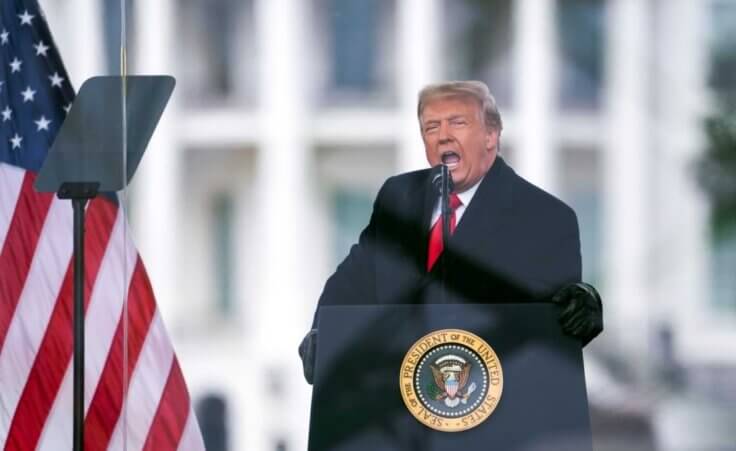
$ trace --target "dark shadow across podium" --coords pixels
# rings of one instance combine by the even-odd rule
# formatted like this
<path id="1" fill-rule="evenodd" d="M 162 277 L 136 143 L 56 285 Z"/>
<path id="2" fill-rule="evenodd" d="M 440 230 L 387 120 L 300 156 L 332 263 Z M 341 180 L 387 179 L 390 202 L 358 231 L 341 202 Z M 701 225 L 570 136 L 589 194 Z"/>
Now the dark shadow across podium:
<path id="1" fill-rule="evenodd" d="M 310 427 L 309 451 L 423 451 L 456 450 L 547 451 L 592 451 L 592 445 L 581 346 L 576 341 L 562 334 L 556 319 L 558 312 L 553 304 L 465 304 L 369 306 L 327 306 L 320 309 L 318 320 L 319 331 Z M 418 422 L 404 405 L 399 388 L 399 371 L 405 355 L 416 341 L 430 332 L 450 328 L 466 330 L 484 339 L 496 352 L 503 368 L 503 392 L 499 403 L 491 417 L 475 428 L 460 432 L 442 432 L 431 429 Z"/>

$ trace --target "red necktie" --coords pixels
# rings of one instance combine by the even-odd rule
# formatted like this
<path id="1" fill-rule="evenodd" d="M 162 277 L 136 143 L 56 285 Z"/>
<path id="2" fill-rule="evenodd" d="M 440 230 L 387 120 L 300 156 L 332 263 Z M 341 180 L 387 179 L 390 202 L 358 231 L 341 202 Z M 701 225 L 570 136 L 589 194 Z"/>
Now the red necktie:
<path id="1" fill-rule="evenodd" d="M 427 271 L 429 272 L 439 257 L 443 250 L 443 237 L 442 216 L 439 217 L 432 227 L 430 234 L 427 264 Z M 456 225 L 456 217 L 455 210 L 463 203 L 455 193 L 451 193 L 449 197 L 450 222 L 449 226 L 450 234 L 454 233 Z"/>

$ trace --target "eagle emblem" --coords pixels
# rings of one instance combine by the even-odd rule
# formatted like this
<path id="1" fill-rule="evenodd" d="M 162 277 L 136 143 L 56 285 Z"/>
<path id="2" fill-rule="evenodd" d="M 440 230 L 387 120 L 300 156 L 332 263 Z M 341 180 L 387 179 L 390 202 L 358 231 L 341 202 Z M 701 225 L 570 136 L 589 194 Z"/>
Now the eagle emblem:
<path id="1" fill-rule="evenodd" d="M 459 329 L 442 329 L 431 332 L 417 340 L 407 353 L 401 365 L 399 379 L 399 387 L 403 401 L 412 416 L 422 424 L 434 430 L 445 432 L 457 432 L 474 428 L 487 419 L 497 407 L 503 391 L 503 374 L 501 364 L 495 352 L 484 339 L 470 332 Z"/>
<path id="2" fill-rule="evenodd" d="M 476 384 L 472 383 L 466 388 L 467 383 L 469 379 L 472 364 L 461 357 L 456 355 L 450 354 L 442 357 L 438 359 L 433 363 L 429 365 L 433 375 L 433 381 L 427 389 L 427 392 L 436 400 L 443 401 L 446 406 L 452 408 L 457 407 L 460 403 L 466 404 L 470 395 L 476 390 Z"/>

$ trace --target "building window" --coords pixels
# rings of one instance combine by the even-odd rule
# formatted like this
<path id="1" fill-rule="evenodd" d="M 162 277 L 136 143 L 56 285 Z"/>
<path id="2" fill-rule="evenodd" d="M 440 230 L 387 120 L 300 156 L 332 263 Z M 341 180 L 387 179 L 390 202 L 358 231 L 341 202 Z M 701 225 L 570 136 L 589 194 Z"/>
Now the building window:
<path id="1" fill-rule="evenodd" d="M 583 265 L 583 280 L 594 285 L 598 285 L 602 282 L 601 265 L 602 225 L 601 217 L 602 213 L 601 170 L 601 157 L 598 151 L 590 149 L 566 149 L 561 152 L 561 196 L 565 202 L 573 208 L 577 215 L 580 230 L 581 250 Z"/>
<path id="2" fill-rule="evenodd" d="M 713 302 L 716 307 L 731 310 L 736 310 L 736 273 L 736 227 L 731 227 L 730 229 L 714 234 L 712 244 L 712 257 L 711 262 L 712 272 L 712 290 Z"/>
<path id="3" fill-rule="evenodd" d="M 599 107 L 602 88 L 605 18 L 605 2 L 601 0 L 559 0 L 557 4 L 557 24 L 561 57 L 560 72 L 559 103 L 563 109 L 594 109 Z"/>
<path id="4" fill-rule="evenodd" d="M 232 312 L 233 300 L 232 274 L 233 270 L 233 233 L 234 211 L 232 196 L 226 193 L 220 193 L 213 198 L 212 213 L 213 223 L 212 234 L 214 257 L 214 273 L 218 311 L 225 317 Z"/>
<path id="5" fill-rule="evenodd" d="M 732 1 L 719 0 L 714 2 L 711 9 L 710 44 L 710 70 L 708 82 L 711 88 L 718 94 L 728 94 L 736 97 L 736 2 Z"/>
<path id="6" fill-rule="evenodd" d="M 207 451 L 228 451 L 228 442 L 227 419 L 228 414 L 226 401 L 222 396 L 214 394 L 208 394 L 200 399 L 197 403 L 195 411 L 200 427 L 205 447 Z"/>
<path id="7" fill-rule="evenodd" d="M 333 261 L 338 264 L 347 256 L 352 245 L 357 242 L 361 231 L 365 228 L 370 219 L 373 201 L 371 193 L 356 189 L 336 188 L 332 196 L 332 211 L 334 232 L 333 251 Z"/>
<path id="8" fill-rule="evenodd" d="M 394 102 L 394 86 L 393 67 L 395 40 L 394 22 L 395 18 L 395 0 L 315 0 L 315 30 L 322 42 L 315 42 L 315 50 L 324 60 L 325 72 L 320 74 L 322 95 L 322 102 L 330 106 L 364 104 L 384 106 Z"/>
<path id="9" fill-rule="evenodd" d="M 333 64 L 331 66 L 331 81 L 333 86 L 338 89 L 369 91 L 375 89 L 378 81 L 376 68 L 377 64 L 377 41 L 378 9 L 375 0 L 331 0 L 330 5 L 331 13 L 329 17 L 333 38 L 331 44 Z"/>
<path id="10" fill-rule="evenodd" d="M 258 220 L 243 212 L 254 205 L 254 184 L 258 149 L 252 147 L 230 146 L 212 144 L 205 147 L 189 147 L 180 149 L 181 165 L 181 189 L 178 215 L 179 258 L 173 264 L 177 269 L 177 291 L 181 322 L 178 327 L 196 333 L 240 334 L 248 311 L 247 300 L 255 297 L 253 280 L 258 276 L 258 267 L 243 264 L 243 256 L 250 256 L 256 243 L 253 239 Z"/>
<path id="11" fill-rule="evenodd" d="M 375 143 L 369 146 L 353 145 L 333 145 L 315 148 L 317 177 L 321 182 L 320 209 L 326 223 L 325 246 L 324 251 L 326 270 L 331 270 L 347 256 L 353 244 L 357 243 L 361 232 L 369 223 L 376 195 L 388 176 L 395 174 L 397 150 L 390 146 Z"/>
<path id="12" fill-rule="evenodd" d="M 184 101 L 196 106 L 226 103 L 249 103 L 253 101 L 253 87 L 255 80 L 255 46 L 252 1 L 236 0 L 210 0 L 205 2 L 198 0 L 179 0 L 178 14 L 180 31 L 177 33 L 178 65 L 177 69 L 188 94 Z"/>
<path id="13" fill-rule="evenodd" d="M 714 0 L 711 4 L 710 12 L 709 43 L 710 47 L 709 58 L 708 85 L 716 101 L 713 114 L 705 123 L 705 132 L 708 142 L 701 168 L 701 181 L 709 195 L 712 207 L 711 218 L 712 237 L 711 260 L 711 286 L 713 303 L 716 307 L 736 311 L 736 228 L 736 181 L 736 167 L 733 163 L 736 159 L 736 80 L 736 2 L 732 0 Z"/>
<path id="14" fill-rule="evenodd" d="M 512 81 L 513 75 L 512 46 L 512 33 L 511 0 L 446 0 L 443 4 L 443 18 L 441 26 L 444 50 L 448 62 L 445 76 L 449 79 L 472 79 L 486 82 L 500 105 L 508 107 L 511 103 Z"/>

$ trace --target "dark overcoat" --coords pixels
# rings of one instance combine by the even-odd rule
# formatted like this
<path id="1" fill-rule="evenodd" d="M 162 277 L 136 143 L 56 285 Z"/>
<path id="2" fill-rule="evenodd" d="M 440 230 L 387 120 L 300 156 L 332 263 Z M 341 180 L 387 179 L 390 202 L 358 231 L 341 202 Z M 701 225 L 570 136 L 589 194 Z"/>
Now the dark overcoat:
<path id="1" fill-rule="evenodd" d="M 578 223 L 574 211 L 563 202 L 517 175 L 499 155 L 479 186 L 441 257 L 428 274 L 426 266 L 431 215 L 438 197 L 431 184 L 429 169 L 393 176 L 386 181 L 377 195 L 370 221 L 345 259 L 327 281 L 319 301 L 319 306 L 341 304 L 406 304 L 451 302 L 484 303 L 526 302 L 548 300 L 562 285 L 581 281 L 581 259 Z"/>

